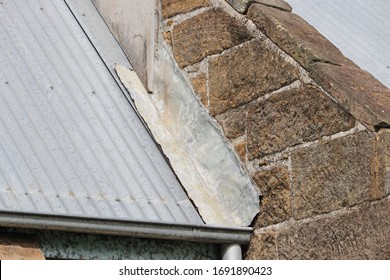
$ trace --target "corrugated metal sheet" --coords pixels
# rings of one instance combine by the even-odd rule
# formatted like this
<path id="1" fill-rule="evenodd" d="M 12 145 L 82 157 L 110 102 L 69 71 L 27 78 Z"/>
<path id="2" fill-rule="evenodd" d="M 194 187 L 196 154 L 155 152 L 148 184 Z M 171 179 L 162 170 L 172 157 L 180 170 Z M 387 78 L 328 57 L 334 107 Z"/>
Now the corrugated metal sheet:
<path id="1" fill-rule="evenodd" d="M 390 51 L 389 47 L 390 43 L 390 0 L 286 0 L 293 8 L 293 12 L 301 16 L 312 25 L 342 51 L 344 55 L 348 57 L 363 69 L 369 72 L 386 86 L 390 88 Z"/>
<path id="2" fill-rule="evenodd" d="M 198 224 L 202 221 L 157 147 L 128 102 L 117 83 L 63 0 L 17 1 L 3 0 L 0 6 L 0 210 L 55 214 L 135 220 Z M 96 11 L 90 10 L 82 16 L 97 16 Z M 113 38 L 107 29 L 107 38 Z"/>

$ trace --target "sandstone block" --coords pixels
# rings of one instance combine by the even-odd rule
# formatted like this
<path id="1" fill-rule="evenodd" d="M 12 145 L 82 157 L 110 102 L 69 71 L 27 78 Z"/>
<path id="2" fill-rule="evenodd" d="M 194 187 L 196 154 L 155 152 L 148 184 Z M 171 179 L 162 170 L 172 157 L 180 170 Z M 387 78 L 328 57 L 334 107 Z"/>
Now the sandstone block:
<path id="1" fill-rule="evenodd" d="M 314 80 L 318 83 L 334 97 L 356 118 L 365 124 L 372 130 L 376 127 L 390 126 L 390 90 L 383 85 L 367 72 L 356 67 L 340 67 L 335 65 L 320 63 L 315 63 L 310 69 L 310 74 Z"/>
<path id="2" fill-rule="evenodd" d="M 294 218 L 300 219 L 312 216 L 321 213 L 330 212 L 345 207 L 378 198 L 383 196 L 376 193 L 372 198 L 372 179 L 371 168 L 372 161 L 375 155 L 374 150 L 375 138 L 373 134 L 364 131 L 357 134 L 344 137 L 316 146 L 308 147 L 292 154 L 292 170 L 293 182 L 292 186 L 294 198 Z"/>
<path id="3" fill-rule="evenodd" d="M 283 228 L 278 234 L 277 240 L 278 246 L 278 255 L 280 259 L 384 259 L 390 259 L 390 221 L 389 216 L 390 202 L 390 198 L 386 198 L 381 201 L 370 206 L 343 212 L 331 216 L 297 224 L 293 226 Z M 268 246 L 261 243 L 256 246 L 268 248 Z M 270 248 L 268 253 L 274 255 L 274 249 Z M 273 245 L 275 241 L 269 243 Z M 268 254 L 263 252 L 263 256 Z"/>
<path id="4" fill-rule="evenodd" d="M 216 115 L 249 102 L 269 92 L 271 92 L 291 83 L 299 78 L 299 73 L 297 69 L 283 59 L 277 53 L 266 48 L 263 42 L 259 40 L 254 40 L 243 47 L 234 50 L 224 55 L 217 57 L 210 61 L 209 70 L 210 114 Z"/>
<path id="5" fill-rule="evenodd" d="M 238 156 L 241 161 L 241 162 L 245 163 L 246 161 L 246 141 L 242 141 L 234 145 L 234 148 Z"/>
<path id="6" fill-rule="evenodd" d="M 226 112 L 219 115 L 215 116 L 215 118 L 221 126 L 223 130 L 226 137 L 230 139 L 234 139 L 240 136 L 244 135 L 244 134 L 246 130 L 246 117 L 247 113 L 245 105 L 240 107 L 232 109 Z"/>
<path id="7" fill-rule="evenodd" d="M 0 259 L 3 260 L 43 260 L 45 259 L 38 245 L 37 241 L 33 238 L 29 238 L 28 236 L 24 236 L 4 233 L 0 235 Z"/>
<path id="8" fill-rule="evenodd" d="M 245 13 L 249 5 L 252 1 L 253 0 L 226 0 L 234 9 L 240 13 Z"/>
<path id="9" fill-rule="evenodd" d="M 163 0 L 161 1 L 162 5 L 162 13 L 164 18 L 168 18 L 174 16 L 178 14 L 190 12 L 191 11 L 208 5 L 208 0 Z"/>
<path id="10" fill-rule="evenodd" d="M 172 33 L 172 40 L 174 57 L 179 65 L 182 68 L 200 61 L 210 55 L 219 53 L 226 49 L 230 48 L 251 39 L 252 37 L 246 27 L 238 22 L 223 11 L 218 9 L 202 13 L 182 22 L 174 27 Z"/>
<path id="11" fill-rule="evenodd" d="M 207 78 L 205 74 L 201 74 L 191 80 L 194 90 L 202 104 L 207 108 L 208 106 L 207 86 Z"/>
<path id="12" fill-rule="evenodd" d="M 268 231 L 268 232 L 255 235 L 251 240 L 247 253 L 245 258 L 249 260 L 272 260 L 278 258 L 277 253 L 276 236 L 276 232 Z"/>
<path id="13" fill-rule="evenodd" d="M 262 196 L 260 207 L 260 212 L 254 226 L 256 228 L 263 227 L 282 222 L 288 219 L 292 216 L 291 205 L 291 194 L 289 174 L 287 167 L 283 166 L 279 166 L 265 171 L 257 172 L 253 177 L 254 181 L 260 189 Z"/>
<path id="14" fill-rule="evenodd" d="M 292 7 L 286 2 L 282 0 L 254 0 L 253 3 L 257 3 L 265 5 L 271 7 L 279 9 L 285 11 L 290 12 L 292 11 Z"/>
<path id="15" fill-rule="evenodd" d="M 378 159 L 379 169 L 378 176 L 380 176 L 378 180 L 379 182 L 379 191 L 385 194 L 390 195 L 390 129 L 381 129 L 378 134 L 378 148 L 377 153 L 379 160 Z"/>
<path id="16" fill-rule="evenodd" d="M 311 63 L 320 61 L 323 62 L 330 62 L 334 64 L 344 65 L 349 65 L 353 63 L 345 58 L 341 52 L 313 27 L 296 14 L 289 13 L 267 6 L 258 4 L 254 4 L 249 7 L 248 16 L 257 26 L 261 30 L 274 42 L 282 49 L 296 60 L 307 70 Z"/>
<path id="17" fill-rule="evenodd" d="M 254 109 L 248 109 L 247 131 L 248 139 L 248 155 L 249 159 L 258 158 L 284 150 L 285 148 L 297 145 L 307 141 L 312 141 L 326 135 L 331 135 L 341 131 L 348 130 L 354 126 L 355 121 L 351 116 L 333 101 L 324 94 L 316 87 L 310 85 L 306 85 L 298 88 L 279 93 L 272 96 L 267 100 L 256 102 L 252 105 Z"/>

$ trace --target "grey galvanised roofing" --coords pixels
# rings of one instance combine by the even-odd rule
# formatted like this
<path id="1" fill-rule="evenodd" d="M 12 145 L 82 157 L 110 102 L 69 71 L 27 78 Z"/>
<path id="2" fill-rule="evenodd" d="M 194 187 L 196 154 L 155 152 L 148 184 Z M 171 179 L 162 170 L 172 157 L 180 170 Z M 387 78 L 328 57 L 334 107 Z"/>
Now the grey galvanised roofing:
<path id="1" fill-rule="evenodd" d="M 293 8 L 293 12 L 301 16 L 312 25 L 342 51 L 344 55 L 348 57 L 363 69 L 369 72 L 377 79 L 390 89 L 390 0 L 287 0 L 287 1 Z"/>
<path id="2" fill-rule="evenodd" d="M 112 72 L 113 65 L 106 63 L 116 61 L 112 57 L 105 62 L 101 59 L 120 52 L 119 62 L 130 64 L 123 61 L 124 55 L 89 0 L 85 1 L 43 0 L 35 1 L 3 0 L 0 5 L 0 211 L 9 211 L 72 216 L 92 217 L 188 224 L 199 224 L 203 223 L 163 156 L 130 104 Z M 97 26 L 103 26 L 95 37 L 102 45 L 93 45 L 92 32 Z M 86 22 L 96 24 L 87 30 L 80 27 Z M 81 5 L 83 11 L 70 10 Z M 79 21 L 84 16 L 84 22 Z"/>

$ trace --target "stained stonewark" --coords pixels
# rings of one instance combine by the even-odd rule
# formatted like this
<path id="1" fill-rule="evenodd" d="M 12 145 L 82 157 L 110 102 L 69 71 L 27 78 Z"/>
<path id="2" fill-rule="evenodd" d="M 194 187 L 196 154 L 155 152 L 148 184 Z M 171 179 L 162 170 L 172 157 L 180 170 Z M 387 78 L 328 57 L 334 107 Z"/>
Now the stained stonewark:
<path id="1" fill-rule="evenodd" d="M 286 12 L 267 6 L 258 4 L 254 4 L 249 7 L 248 16 L 257 26 L 263 32 L 282 49 L 299 62 L 304 68 L 308 69 L 311 63 L 321 61 L 341 65 L 352 65 L 351 61 L 344 57 L 342 53 L 313 27 L 296 14 Z"/>
<path id="2" fill-rule="evenodd" d="M 332 259 L 336 260 L 341 259 L 389 259 L 390 255 L 390 221 L 389 216 L 390 199 L 386 198 L 381 201 L 376 202 L 369 206 L 366 206 L 312 221 L 296 224 L 295 226 L 287 227 L 281 230 L 278 235 L 278 255 L 280 259 Z M 269 250 L 267 255 L 274 256 L 273 250 Z"/>
<path id="3" fill-rule="evenodd" d="M 185 13 L 189 12 L 198 8 L 204 7 L 208 5 L 208 0 L 163 0 L 161 1 L 162 5 L 162 13 L 164 18 L 168 18 L 174 16 L 178 14 Z"/>
<path id="4" fill-rule="evenodd" d="M 326 135 L 331 135 L 341 131 L 348 130 L 354 126 L 355 122 L 354 118 L 321 92 L 318 88 L 310 85 L 306 85 L 298 88 L 279 93 L 272 96 L 266 100 L 254 103 L 252 110 L 248 108 L 247 134 L 248 132 L 248 155 L 249 159 L 259 158 L 268 155 L 281 151 L 289 147 L 297 145 L 307 141 L 312 141 Z"/>
<path id="5" fill-rule="evenodd" d="M 288 168 L 285 166 L 279 166 L 263 171 L 258 172 L 252 177 L 260 189 L 262 194 L 262 199 L 260 205 L 260 212 L 254 226 L 256 228 L 263 227 L 282 222 L 288 219 L 292 216 L 291 205 L 291 195 L 290 182 Z"/>
<path id="6" fill-rule="evenodd" d="M 268 49 L 263 41 L 259 40 L 254 40 L 244 46 L 219 57 L 212 59 L 209 66 L 209 79 L 210 113 L 216 115 L 249 102 L 257 98 L 291 83 L 299 78 L 299 73 L 297 69 L 287 62 L 277 53 Z"/>
<path id="7" fill-rule="evenodd" d="M 375 156 L 375 135 L 366 131 L 357 134 L 344 137 L 316 146 L 309 147 L 297 152 L 292 155 L 292 167 L 294 203 L 294 218 L 300 219 L 321 213 L 325 213 L 364 202 L 380 199 L 388 194 L 383 188 L 380 192 L 372 181 L 372 161 Z"/>
<path id="8" fill-rule="evenodd" d="M 200 61 L 210 55 L 219 53 L 226 49 L 230 48 L 251 39 L 252 37 L 246 27 L 240 23 L 223 11 L 219 9 L 205 12 L 184 21 L 173 28 L 172 35 L 173 52 L 175 59 L 181 68 L 185 67 Z"/>

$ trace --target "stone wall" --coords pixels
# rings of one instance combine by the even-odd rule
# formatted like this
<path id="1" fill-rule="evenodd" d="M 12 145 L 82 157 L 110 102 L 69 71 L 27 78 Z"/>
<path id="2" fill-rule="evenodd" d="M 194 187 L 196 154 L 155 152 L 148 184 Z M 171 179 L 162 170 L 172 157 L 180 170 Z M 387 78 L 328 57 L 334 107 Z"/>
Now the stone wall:
<path id="1" fill-rule="evenodd" d="M 253 238 L 246 255 L 248 259 L 390 259 L 390 196 L 390 112 L 390 91 L 371 76 L 342 55 L 340 51 L 300 17 L 292 13 L 289 5 L 280 0 L 258 0 L 254 1 L 236 0 L 161 0 L 163 21 L 161 33 L 179 67 L 187 73 L 199 101 L 217 122 L 262 193 L 259 215 L 253 223 L 254 229 Z"/>

